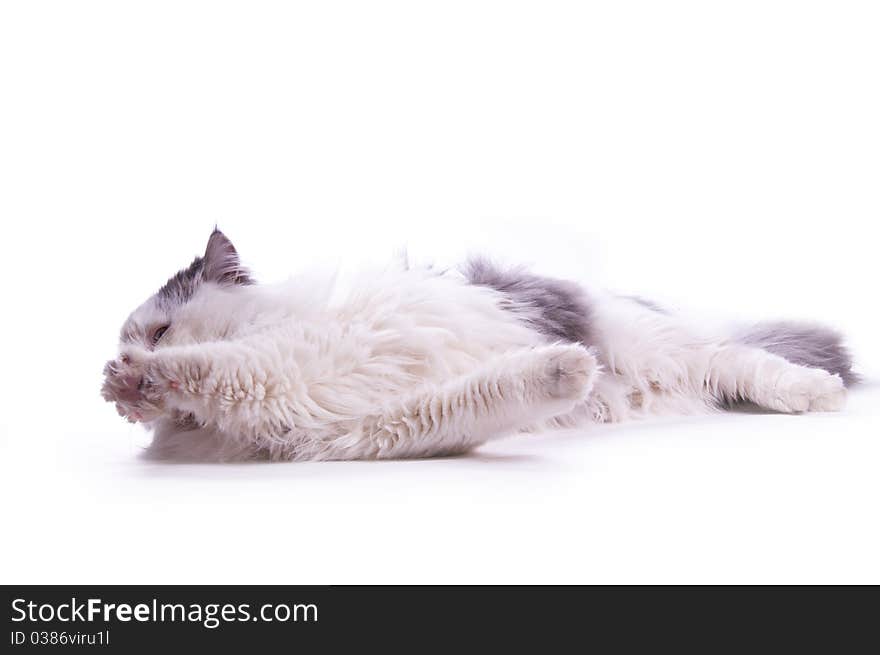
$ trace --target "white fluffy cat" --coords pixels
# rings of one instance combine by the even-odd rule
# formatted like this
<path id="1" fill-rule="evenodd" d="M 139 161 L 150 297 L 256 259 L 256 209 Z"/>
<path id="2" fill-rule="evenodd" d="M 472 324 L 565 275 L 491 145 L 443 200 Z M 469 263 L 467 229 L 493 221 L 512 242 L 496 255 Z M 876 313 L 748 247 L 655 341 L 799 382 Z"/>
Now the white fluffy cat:
<path id="1" fill-rule="evenodd" d="M 160 458 L 225 461 L 247 459 L 317 460 L 416 457 L 461 453 L 495 437 L 530 428 L 621 420 L 650 415 L 705 411 L 739 401 L 786 413 L 840 409 L 845 402 L 845 384 L 854 380 L 850 359 L 837 334 L 823 327 L 788 323 L 762 324 L 724 337 L 701 333 L 673 315 L 641 299 L 588 292 L 575 283 L 539 277 L 520 270 L 501 270 L 484 260 L 473 260 L 456 272 L 406 268 L 363 274 L 347 290 L 336 288 L 333 280 L 255 285 L 231 242 L 215 229 L 204 253 L 131 314 L 123 327 L 118 358 L 106 364 L 103 394 L 128 420 L 146 423 L 155 433 L 149 453 Z"/>

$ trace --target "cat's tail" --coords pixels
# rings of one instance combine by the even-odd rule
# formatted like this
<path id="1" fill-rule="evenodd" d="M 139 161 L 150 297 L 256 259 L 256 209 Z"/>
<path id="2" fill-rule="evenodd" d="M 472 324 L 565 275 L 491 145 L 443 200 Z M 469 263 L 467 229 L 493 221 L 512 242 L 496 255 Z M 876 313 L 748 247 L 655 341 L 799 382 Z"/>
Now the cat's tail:
<path id="1" fill-rule="evenodd" d="M 842 335 L 833 329 L 818 324 L 785 321 L 759 323 L 739 332 L 734 339 L 740 343 L 761 348 L 769 352 L 780 356 L 795 364 L 823 369 L 830 373 L 839 375 L 846 386 L 851 386 L 859 381 L 859 376 L 852 370 L 853 362 L 850 352 L 844 344 Z"/>

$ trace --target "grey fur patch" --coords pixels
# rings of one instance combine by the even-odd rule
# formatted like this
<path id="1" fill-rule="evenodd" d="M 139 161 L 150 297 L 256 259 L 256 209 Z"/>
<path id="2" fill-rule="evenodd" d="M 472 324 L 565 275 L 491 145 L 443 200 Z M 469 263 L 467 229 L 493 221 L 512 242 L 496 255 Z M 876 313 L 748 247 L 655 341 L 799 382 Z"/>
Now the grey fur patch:
<path id="1" fill-rule="evenodd" d="M 178 272 L 167 281 L 157 292 L 157 297 L 160 304 L 165 305 L 181 305 L 186 303 L 194 294 L 203 278 L 204 266 L 204 259 L 197 256 L 188 267 Z"/>
<path id="2" fill-rule="evenodd" d="M 470 284 L 488 287 L 501 292 L 508 300 L 506 308 L 518 314 L 535 329 L 550 338 L 587 345 L 591 343 L 590 321 L 592 312 L 588 297 L 579 285 L 570 281 L 534 275 L 521 268 L 501 269 L 486 258 L 471 258 L 461 269 Z"/>
<path id="3" fill-rule="evenodd" d="M 170 278 L 157 293 L 157 298 L 160 305 L 166 307 L 184 304 L 191 299 L 200 284 L 204 281 L 208 281 L 223 285 L 249 285 L 254 283 L 248 270 L 241 265 L 237 251 L 231 242 L 216 226 L 208 241 L 204 256 L 196 257 L 190 265 Z"/>
<path id="4" fill-rule="evenodd" d="M 842 335 L 834 330 L 824 326 L 807 323 L 781 321 L 759 323 L 746 330 L 737 337 L 737 341 L 744 344 L 761 348 L 767 351 L 780 356 L 795 364 L 823 369 L 841 377 L 847 387 L 859 381 L 859 376 L 852 371 L 853 364 L 851 355 L 843 343 Z"/>

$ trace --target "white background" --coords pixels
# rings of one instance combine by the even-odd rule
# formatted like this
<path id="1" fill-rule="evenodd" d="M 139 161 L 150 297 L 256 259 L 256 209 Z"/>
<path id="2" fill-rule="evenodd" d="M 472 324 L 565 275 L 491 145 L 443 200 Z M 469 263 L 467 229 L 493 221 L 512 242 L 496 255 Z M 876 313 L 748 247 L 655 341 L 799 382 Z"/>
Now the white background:
<path id="1" fill-rule="evenodd" d="M 0 219 L 2 223 L 2 526 L 0 581 L 5 583 L 680 582 L 880 582 L 878 399 L 878 218 L 880 214 L 880 11 L 874 2 L 468 2 L 236 3 L 3 2 L 0 12 Z M 99 396 L 102 363 L 114 354 L 117 331 L 128 312 L 200 251 L 216 221 L 262 280 L 277 280 L 306 266 L 381 261 L 405 245 L 416 258 L 448 263 L 477 251 L 678 306 L 736 318 L 817 318 L 846 331 L 867 381 L 843 413 L 794 417 L 741 413 L 518 437 L 490 444 L 468 458 L 408 462 L 250 465 L 160 465 L 137 457 L 148 435 L 122 421 Z"/>

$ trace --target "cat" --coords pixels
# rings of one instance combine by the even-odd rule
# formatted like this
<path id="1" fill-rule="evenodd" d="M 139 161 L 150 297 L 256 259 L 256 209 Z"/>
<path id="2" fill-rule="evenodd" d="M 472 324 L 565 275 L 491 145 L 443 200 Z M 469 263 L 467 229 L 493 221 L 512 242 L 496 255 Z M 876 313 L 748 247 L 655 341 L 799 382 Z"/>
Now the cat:
<path id="1" fill-rule="evenodd" d="M 505 269 L 478 257 L 448 272 L 405 266 L 361 274 L 347 290 L 330 279 L 257 285 L 229 239 L 215 228 L 204 252 L 131 314 L 122 328 L 117 358 L 105 364 L 102 394 L 128 421 L 145 423 L 155 434 L 146 454 L 159 459 L 207 461 L 270 460 L 340 460 L 426 457 L 464 453 L 493 438 L 524 430 L 618 421 L 648 416 L 711 411 L 744 401 L 769 410 L 788 413 L 839 410 L 844 405 L 847 386 L 856 381 L 850 356 L 837 333 L 825 327 L 795 323 L 766 323 L 718 336 L 693 328 L 673 313 L 642 299 L 588 290 L 574 282 L 536 276 L 523 269 Z"/>

